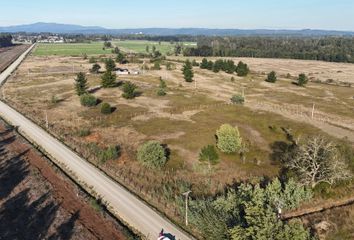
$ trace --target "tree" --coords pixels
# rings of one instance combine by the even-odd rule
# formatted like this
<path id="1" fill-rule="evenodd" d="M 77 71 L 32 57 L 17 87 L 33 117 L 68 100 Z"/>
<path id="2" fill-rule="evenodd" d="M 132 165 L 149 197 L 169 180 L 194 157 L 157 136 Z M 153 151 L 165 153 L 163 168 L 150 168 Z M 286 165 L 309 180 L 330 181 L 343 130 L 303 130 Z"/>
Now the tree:
<path id="1" fill-rule="evenodd" d="M 159 142 L 155 141 L 148 141 L 139 147 L 137 153 L 137 158 L 140 163 L 149 168 L 159 169 L 163 167 L 166 164 L 167 160 L 166 154 L 164 149 Z"/>
<path id="2" fill-rule="evenodd" d="M 178 43 L 177 43 L 174 48 L 174 49 L 175 56 L 179 56 L 177 55 L 181 54 L 182 50 L 182 46 Z"/>
<path id="3" fill-rule="evenodd" d="M 104 43 L 104 47 L 107 48 L 111 48 L 112 47 L 112 43 L 108 41 L 105 41 Z"/>
<path id="4" fill-rule="evenodd" d="M 205 58 L 203 58 L 201 63 L 200 66 L 201 69 L 208 69 L 208 60 Z"/>
<path id="5" fill-rule="evenodd" d="M 80 96 L 80 102 L 82 106 L 91 107 L 96 105 L 97 104 L 97 100 L 93 95 L 86 93 Z"/>
<path id="6" fill-rule="evenodd" d="M 165 81 L 160 78 L 160 82 L 159 87 L 157 93 L 158 96 L 165 96 L 166 94 L 166 88 L 167 86 Z"/>
<path id="7" fill-rule="evenodd" d="M 103 88 L 111 88 L 116 86 L 116 74 L 115 74 L 110 71 L 106 71 L 102 76 L 101 79 L 101 83 Z"/>
<path id="8" fill-rule="evenodd" d="M 182 70 L 184 77 L 185 81 L 188 82 L 192 82 L 193 80 L 194 75 L 193 70 L 193 68 L 191 62 L 187 59 L 184 65 Z"/>
<path id="9" fill-rule="evenodd" d="M 307 84 L 308 80 L 307 76 L 303 73 L 301 73 L 300 75 L 299 73 L 298 80 L 298 84 L 299 86 L 303 86 Z"/>
<path id="10" fill-rule="evenodd" d="M 105 60 L 105 63 L 106 71 L 110 72 L 108 71 L 114 71 L 116 69 L 116 65 L 113 59 L 111 58 L 109 58 Z"/>
<path id="11" fill-rule="evenodd" d="M 233 153 L 237 152 L 241 149 L 242 145 L 242 139 L 239 132 L 237 127 L 232 127 L 231 125 L 227 124 L 222 124 L 216 133 L 217 139 L 217 146 L 222 152 L 227 153 Z"/>
<path id="12" fill-rule="evenodd" d="M 115 47 L 113 51 L 112 49 L 112 53 L 117 54 L 121 53 L 120 52 L 120 49 L 117 47 Z"/>
<path id="13" fill-rule="evenodd" d="M 249 72 L 249 70 L 248 65 L 244 63 L 241 61 L 240 61 L 237 66 L 236 69 L 237 75 L 240 76 L 247 76 Z"/>
<path id="14" fill-rule="evenodd" d="M 132 83 L 128 81 L 123 84 L 123 92 L 122 96 L 127 99 L 133 99 L 136 95 L 136 91 L 135 93 L 137 86 Z"/>
<path id="15" fill-rule="evenodd" d="M 204 239 L 208 239 L 212 240 L 217 239 L 248 240 L 266 240 L 270 239 L 279 240 L 310 240 L 311 236 L 309 231 L 305 229 L 301 221 L 283 221 L 277 217 L 278 207 L 287 210 L 298 208 L 301 203 L 309 201 L 312 197 L 311 191 L 300 185 L 293 182 L 289 191 L 289 182 L 282 183 L 277 179 L 265 184 L 258 184 L 254 185 L 247 183 L 243 183 L 234 188 L 228 188 L 225 193 L 216 197 L 199 199 L 197 198 L 190 201 L 189 214 L 191 224 L 199 229 Z M 300 199 L 296 196 L 302 196 L 301 200 L 289 207 L 286 200 L 281 205 L 279 204 L 286 194 L 288 199 Z M 309 191 L 308 195 L 302 195 L 303 191 Z M 181 210 L 185 206 L 181 205 Z"/>
<path id="16" fill-rule="evenodd" d="M 105 115 L 112 113 L 112 109 L 109 103 L 103 103 L 101 106 L 101 113 L 103 114 L 107 114 Z"/>
<path id="17" fill-rule="evenodd" d="M 117 62 L 121 64 L 123 64 L 125 60 L 125 57 L 123 53 L 120 52 L 117 54 L 116 61 Z"/>
<path id="18" fill-rule="evenodd" d="M 208 64 L 207 69 L 209 70 L 213 70 L 214 63 L 212 61 L 208 61 Z"/>
<path id="19" fill-rule="evenodd" d="M 199 155 L 199 160 L 202 162 L 207 162 L 210 170 L 211 166 L 212 165 L 216 165 L 214 164 L 218 163 L 219 157 L 216 151 L 214 146 L 212 145 L 208 145 L 204 147 L 203 147 L 200 152 Z"/>
<path id="20" fill-rule="evenodd" d="M 271 71 L 267 76 L 266 80 L 264 80 L 271 83 L 275 83 L 277 81 L 277 77 L 275 71 Z"/>
<path id="21" fill-rule="evenodd" d="M 102 68 L 101 67 L 99 64 L 96 63 L 95 62 L 90 70 L 91 73 L 95 73 L 96 74 L 100 72 L 98 71 Z"/>
<path id="22" fill-rule="evenodd" d="M 84 73 L 80 72 L 81 73 L 78 73 L 76 78 L 75 79 L 75 89 L 78 96 L 80 96 L 86 93 L 87 93 L 88 86 L 87 83 L 87 79 Z"/>
<path id="23" fill-rule="evenodd" d="M 148 54 L 150 50 L 148 45 L 146 45 L 146 51 Z"/>
<path id="24" fill-rule="evenodd" d="M 294 171 L 298 177 L 299 181 L 309 185 L 313 188 L 319 183 L 324 182 L 331 185 L 338 181 L 351 178 L 351 174 L 345 161 L 341 156 L 335 144 L 321 136 L 315 136 L 307 139 L 294 147 L 284 162 L 285 166 Z"/>

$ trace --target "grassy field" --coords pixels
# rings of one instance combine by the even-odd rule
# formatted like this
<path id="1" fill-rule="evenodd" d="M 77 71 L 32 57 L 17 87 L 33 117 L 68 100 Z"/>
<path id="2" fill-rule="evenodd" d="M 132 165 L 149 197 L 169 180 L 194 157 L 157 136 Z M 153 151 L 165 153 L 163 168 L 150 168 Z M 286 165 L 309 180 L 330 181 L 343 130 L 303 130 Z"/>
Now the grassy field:
<path id="1" fill-rule="evenodd" d="M 109 49 L 103 50 L 103 43 L 101 42 L 96 42 L 94 43 L 79 43 L 75 44 L 71 43 L 49 44 L 44 44 L 40 43 L 34 52 L 34 55 L 39 56 L 53 55 L 66 56 L 79 56 L 84 54 L 91 55 L 103 54 L 107 54 L 111 53 L 111 49 Z"/>
<path id="2" fill-rule="evenodd" d="M 91 43 L 58 43 L 60 44 L 40 43 L 34 52 L 34 56 L 46 56 L 50 55 L 67 56 L 80 56 L 84 54 L 91 55 L 110 54 L 112 49 L 103 49 L 103 42 L 95 42 Z M 158 43 L 160 42 L 133 40 L 129 40 L 125 41 L 116 41 L 112 42 L 114 46 L 117 46 L 121 49 L 126 52 L 146 53 L 146 46 L 149 46 L 149 52 L 152 52 L 153 46 L 155 46 L 157 50 L 161 52 L 162 54 L 173 53 L 175 43 L 165 42 Z M 187 42 L 186 41 L 185 45 L 191 46 L 197 43 Z"/>
<path id="3" fill-rule="evenodd" d="M 89 60 L 82 57 L 58 56 L 40 56 L 29 56 L 5 85 L 7 101 L 40 125 L 45 126 L 46 114 L 50 125 L 49 131 L 58 136 L 92 163 L 101 167 L 105 172 L 125 185 L 175 220 L 180 221 L 171 197 L 183 191 L 185 186 L 192 190 L 195 196 L 211 195 L 236 181 L 249 180 L 263 176 L 272 178 L 278 174 L 280 165 L 276 157 L 281 147 L 288 142 L 283 129 L 297 137 L 321 134 L 333 139 L 345 136 L 351 137 L 354 129 L 353 121 L 352 88 L 342 87 L 311 82 L 305 87 L 300 87 L 292 83 L 293 79 L 281 76 L 287 72 L 294 76 L 303 69 L 304 61 L 295 61 L 288 67 L 288 60 L 284 60 L 277 69 L 274 65 L 271 69 L 279 70 L 278 81 L 272 85 L 264 80 L 269 69 L 262 69 L 250 60 L 251 72 L 247 77 L 240 77 L 222 72 L 216 73 L 196 67 L 193 70 L 196 83 L 185 83 L 181 69 L 183 64 L 174 58 L 169 60 L 176 67 L 172 70 L 166 70 L 166 61 L 161 61 L 161 70 L 149 70 L 137 75 L 118 76 L 118 81 L 130 81 L 137 85 L 139 94 L 135 99 L 127 100 L 122 97 L 122 88 L 99 89 L 93 93 L 101 102 L 97 106 L 88 108 L 82 107 L 73 87 L 75 72 L 79 71 L 88 73 L 92 65 Z M 199 150 L 209 144 L 216 145 L 215 132 L 224 122 L 238 127 L 244 142 L 248 150 L 245 155 L 219 153 L 220 162 L 211 168 L 199 161 Z M 146 169 L 136 161 L 136 151 L 139 145 L 148 140 L 157 140 L 168 147 L 169 157 L 167 164 L 161 171 Z M 103 163 L 98 160 L 95 146 L 103 149 L 111 145 L 121 146 L 121 156 L 117 159 Z M 152 46 L 153 42 L 139 41 L 117 41 L 112 43 L 125 51 L 146 52 L 146 45 Z M 242 92 L 244 90 L 246 101 L 244 106 L 228 105 L 231 96 Z M 319 122 L 298 114 L 298 111 L 310 114 L 314 102 L 316 106 L 315 116 L 327 116 L 326 122 Z M 334 75 L 338 64 L 332 63 L 320 71 L 321 76 Z M 100 83 L 102 74 L 87 74 L 89 86 L 96 86 Z M 167 82 L 167 96 L 157 96 L 161 76 Z M 104 115 L 99 112 L 102 102 L 109 103 L 115 110 L 109 115 Z M 165 53 L 174 47 L 169 43 L 155 43 L 157 49 Z M 123 66 L 129 69 L 139 69 L 141 64 L 132 62 Z M 54 52 L 60 45 L 50 45 L 47 54 Z M 76 49 L 63 49 L 61 53 L 71 55 Z M 88 136 L 80 136 L 78 132 L 85 129 L 89 130 Z M 354 70 L 343 63 L 349 76 Z M 96 51 L 103 49 L 97 43 L 88 46 L 96 46 Z M 103 67 L 102 60 L 106 57 L 100 56 L 97 62 Z M 152 69 L 153 63 L 147 62 L 148 68 Z M 291 106 L 296 104 L 297 110 L 293 112 Z M 314 67 L 307 71 L 316 72 Z M 59 101 L 53 102 L 53 95 Z"/>
<path id="4" fill-rule="evenodd" d="M 114 44 L 123 50 L 127 51 L 131 51 L 139 53 L 147 53 L 146 50 L 147 45 L 149 47 L 149 51 L 152 52 L 153 45 L 154 46 L 155 46 L 157 50 L 161 52 L 162 54 L 173 53 L 175 45 L 174 43 L 167 42 L 163 42 L 143 41 L 138 40 L 136 41 L 131 40 L 127 41 L 118 41 L 114 42 Z M 195 43 L 189 42 L 185 42 L 184 45 L 189 46 L 197 44 Z"/>

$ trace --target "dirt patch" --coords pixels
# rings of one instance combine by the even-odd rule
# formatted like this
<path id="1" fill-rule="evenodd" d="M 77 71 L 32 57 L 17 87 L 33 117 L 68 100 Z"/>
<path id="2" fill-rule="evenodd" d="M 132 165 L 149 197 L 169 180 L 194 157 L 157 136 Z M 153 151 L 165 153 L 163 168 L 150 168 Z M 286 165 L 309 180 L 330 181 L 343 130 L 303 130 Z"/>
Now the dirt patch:
<path id="1" fill-rule="evenodd" d="M 74 184 L 52 166 L 29 145 L 23 141 L 20 137 L 11 130 L 5 128 L 1 122 L 0 129 L 0 145 L 2 154 L 0 158 L 1 177 L 0 195 L 0 231 L 5 239 L 46 239 L 50 238 L 57 239 L 128 239 L 122 232 L 122 228 L 112 219 L 107 214 L 95 211 L 88 203 L 88 197 Z"/>

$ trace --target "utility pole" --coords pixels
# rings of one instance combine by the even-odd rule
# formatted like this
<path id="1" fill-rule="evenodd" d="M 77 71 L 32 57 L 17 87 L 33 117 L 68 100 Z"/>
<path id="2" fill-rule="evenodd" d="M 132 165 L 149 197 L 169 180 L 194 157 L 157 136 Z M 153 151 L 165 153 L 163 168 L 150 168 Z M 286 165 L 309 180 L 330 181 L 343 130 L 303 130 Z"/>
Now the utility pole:
<path id="1" fill-rule="evenodd" d="M 314 102 L 313 104 L 311 118 L 313 119 L 314 118 L 315 104 Z"/>
<path id="2" fill-rule="evenodd" d="M 185 216 L 185 225 L 188 226 L 188 204 L 189 194 L 193 191 L 188 191 L 182 194 L 185 196 L 185 213 L 186 211 Z"/>

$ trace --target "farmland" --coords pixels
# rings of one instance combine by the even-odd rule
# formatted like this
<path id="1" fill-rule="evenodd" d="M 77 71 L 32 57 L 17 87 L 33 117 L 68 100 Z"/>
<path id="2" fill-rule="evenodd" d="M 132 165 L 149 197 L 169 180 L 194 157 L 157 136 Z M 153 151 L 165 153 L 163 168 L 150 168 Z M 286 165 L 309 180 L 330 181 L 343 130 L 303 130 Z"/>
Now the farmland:
<path id="1" fill-rule="evenodd" d="M 9 64 L 10 64 L 16 59 L 31 46 L 29 45 L 20 45 L 16 46 L 3 48 L 0 48 L 0 73 L 5 69 L 6 69 Z"/>
<path id="2" fill-rule="evenodd" d="M 302 138 L 319 134 L 323 135 L 335 141 L 347 137 L 343 142 L 352 146 L 354 129 L 353 88 L 334 84 L 326 80 L 350 82 L 354 72 L 354 65 L 303 61 L 299 60 L 239 59 L 249 64 L 251 72 L 247 77 L 241 77 L 220 72 L 216 73 L 197 67 L 193 67 L 195 83 L 185 83 L 181 70 L 186 57 L 169 57 L 161 63 L 161 70 L 153 70 L 154 62 L 146 61 L 147 68 L 138 75 L 118 76 L 119 85 L 129 80 L 138 87 L 139 94 L 136 98 L 128 100 L 122 97 L 122 87 L 99 89 L 92 94 L 101 101 L 97 106 L 87 108 L 80 105 L 80 99 L 75 93 L 73 85 L 77 72 L 85 72 L 90 87 L 100 85 L 102 73 L 94 74 L 88 73 L 91 66 L 88 59 L 78 56 L 72 56 L 75 49 L 62 50 L 62 54 L 51 56 L 57 45 L 50 45 L 44 55 L 38 53 L 43 45 L 39 45 L 35 53 L 28 58 L 8 81 L 5 86 L 4 92 L 8 103 L 40 125 L 46 128 L 46 114 L 48 119 L 48 130 L 98 167 L 178 222 L 184 222 L 174 197 L 187 189 L 192 189 L 194 197 L 214 195 L 223 191 L 226 186 L 242 181 L 250 181 L 263 177 L 273 178 L 279 175 L 281 164 L 275 160 L 273 155 L 277 146 L 287 142 L 287 132 Z M 199 161 L 200 150 L 206 145 L 216 145 L 215 132 L 224 122 L 238 127 L 243 140 L 248 147 L 246 155 L 234 154 L 227 154 L 217 150 L 220 162 L 211 168 Z M 164 171 L 147 169 L 141 166 L 136 158 L 136 152 L 139 146 L 149 140 L 157 140 L 168 147 L 169 155 Z M 120 146 L 120 156 L 115 159 L 103 162 L 97 157 L 97 149 L 105 149 L 112 145 Z M 147 42 L 122 41 L 113 43 L 123 51 L 144 52 Z M 101 57 L 102 43 L 95 43 L 95 50 L 82 46 L 80 54 L 85 53 L 96 56 L 98 63 L 103 67 L 103 59 L 112 53 L 109 51 Z M 300 87 L 293 83 L 301 71 L 314 78 L 305 87 Z M 230 104 L 230 99 L 233 95 L 244 93 L 246 100 L 244 105 Z M 278 71 L 278 80 L 276 84 L 265 82 L 266 74 L 272 70 Z M 167 83 L 167 94 L 161 97 L 156 94 L 159 88 L 160 77 Z M 142 69 L 143 58 L 139 61 L 117 66 L 130 69 Z M 109 103 L 115 110 L 109 115 L 101 114 L 100 108 L 103 102 Z M 165 52 L 169 51 L 171 43 L 156 43 L 156 49 Z M 349 193 L 339 188 L 337 198 Z M 313 118 L 311 112 L 315 102 L 315 110 Z M 167 70 L 167 64 L 174 66 Z M 194 58 L 200 63 L 202 58 Z"/>
<path id="3" fill-rule="evenodd" d="M 166 54 L 168 53 L 173 54 L 174 50 L 175 43 L 165 42 L 157 42 L 149 41 L 135 40 L 137 41 L 131 40 L 128 40 L 124 41 L 116 41 L 112 42 L 117 46 L 123 50 L 130 52 L 131 51 L 137 53 L 146 53 L 146 48 L 148 45 L 149 51 L 151 51 L 154 46 L 158 52 L 159 50 L 162 54 Z M 196 44 L 197 43 L 189 42 L 184 42 L 183 45 L 190 46 L 195 46 Z"/>
<path id="4" fill-rule="evenodd" d="M 57 44 L 41 43 L 39 44 L 34 52 L 34 55 L 39 56 L 47 56 L 51 55 L 66 56 L 81 56 L 85 54 L 90 55 L 96 55 L 111 54 L 113 48 L 103 48 L 103 42 L 93 42 L 91 43 L 55 43 Z M 165 42 L 141 41 L 127 40 L 125 41 L 112 41 L 113 46 L 116 46 L 122 49 L 122 51 L 128 52 L 141 53 L 146 53 L 146 47 L 148 46 L 151 53 L 154 45 L 157 51 L 159 51 L 163 54 L 167 54 L 168 52 L 172 54 L 174 50 L 175 43 Z M 182 44 L 190 46 L 196 44 L 194 43 L 187 42 Z"/>

